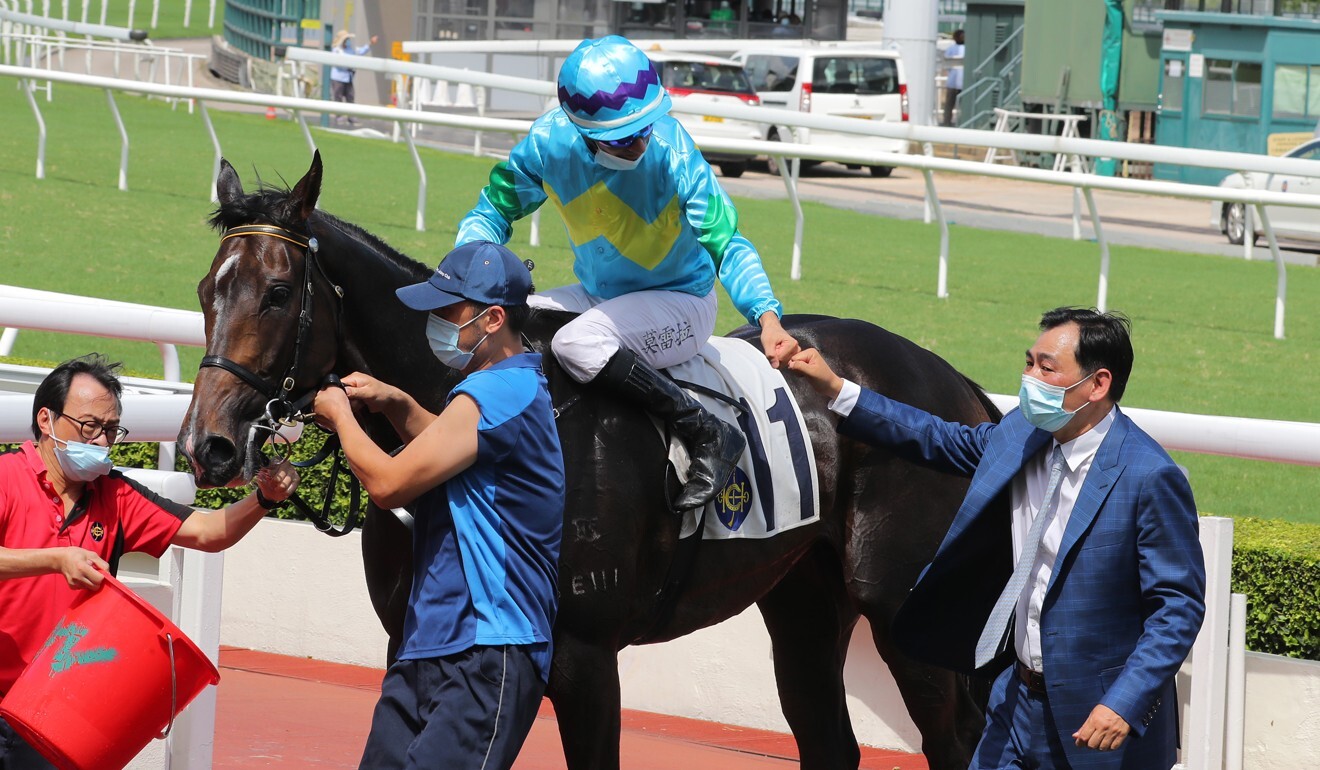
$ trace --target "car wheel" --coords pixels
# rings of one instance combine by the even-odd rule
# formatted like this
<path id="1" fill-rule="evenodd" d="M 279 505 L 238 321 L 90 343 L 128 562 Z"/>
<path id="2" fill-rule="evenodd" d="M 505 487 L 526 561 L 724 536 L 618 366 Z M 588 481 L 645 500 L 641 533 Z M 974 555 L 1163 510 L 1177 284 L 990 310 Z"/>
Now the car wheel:
<path id="1" fill-rule="evenodd" d="M 722 175 L 729 178 L 737 178 L 742 176 L 746 171 L 748 164 L 745 160 L 740 162 L 730 162 L 718 164 Z"/>
<path id="2" fill-rule="evenodd" d="M 776 176 L 781 176 L 784 170 L 780 166 L 779 160 L 775 156 L 771 155 L 767 157 L 767 169 L 769 174 Z M 777 131 L 772 130 L 767 136 L 767 141 L 774 142 L 780 141 Z"/>
<path id="3" fill-rule="evenodd" d="M 1246 221 L 1245 204 L 1237 203 L 1224 205 L 1222 219 L 1223 229 L 1231 245 L 1242 245 L 1244 240 Z M 1252 232 L 1252 244 L 1254 245 L 1258 239 L 1257 233 Z"/>
<path id="4" fill-rule="evenodd" d="M 887 178 L 893 173 L 893 166 L 874 165 L 869 167 L 870 173 L 872 177 L 881 178 Z"/>

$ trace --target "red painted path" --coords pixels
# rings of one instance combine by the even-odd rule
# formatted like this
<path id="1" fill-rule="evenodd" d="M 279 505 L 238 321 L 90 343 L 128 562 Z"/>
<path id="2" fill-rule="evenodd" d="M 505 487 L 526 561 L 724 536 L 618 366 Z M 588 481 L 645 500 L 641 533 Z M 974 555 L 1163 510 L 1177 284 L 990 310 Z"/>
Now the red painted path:
<path id="1" fill-rule="evenodd" d="M 225 647 L 221 649 L 214 764 L 215 770 L 254 770 L 261 768 L 355 770 L 369 726 L 371 713 L 379 692 L 381 670 Z M 622 712 L 622 767 L 631 770 L 784 770 L 797 766 L 795 743 L 784 734 L 630 710 Z M 552 706 L 545 700 L 514 770 L 566 770 Z M 921 756 L 863 747 L 862 770 L 928 770 Z"/>

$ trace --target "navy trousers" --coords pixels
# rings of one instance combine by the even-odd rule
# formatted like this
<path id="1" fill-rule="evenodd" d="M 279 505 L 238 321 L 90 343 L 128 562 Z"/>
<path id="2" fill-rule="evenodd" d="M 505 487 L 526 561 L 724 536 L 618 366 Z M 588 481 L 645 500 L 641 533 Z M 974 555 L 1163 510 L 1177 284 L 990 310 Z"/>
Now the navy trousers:
<path id="1" fill-rule="evenodd" d="M 1059 738 L 1046 698 L 1029 690 L 1016 674 L 1015 667 L 1011 665 L 995 679 L 987 706 L 986 727 L 968 770 L 1066 770 L 1070 767 Z"/>
<path id="2" fill-rule="evenodd" d="M 994 682 L 987 706 L 986 727 L 968 770 L 1084 770 L 1094 768 L 1125 770 L 1165 770 L 1172 766 L 1177 751 L 1172 738 L 1162 743 L 1147 736 L 1128 735 L 1121 750 L 1106 752 L 1085 749 L 1070 760 L 1065 752 L 1053 713 L 1045 696 L 1030 691 L 1017 675 L 1014 666 L 1009 666 Z M 1070 726 L 1069 734 L 1082 726 Z"/>
<path id="3" fill-rule="evenodd" d="M 0 770 L 55 770 L 53 765 L 43 757 L 2 719 L 0 719 Z"/>
<path id="4" fill-rule="evenodd" d="M 525 646 L 479 646 L 445 657 L 397 661 L 387 670 L 359 770 L 404 770 L 442 768 L 457 770 L 506 770 L 511 767 L 535 719 L 545 687 Z"/>

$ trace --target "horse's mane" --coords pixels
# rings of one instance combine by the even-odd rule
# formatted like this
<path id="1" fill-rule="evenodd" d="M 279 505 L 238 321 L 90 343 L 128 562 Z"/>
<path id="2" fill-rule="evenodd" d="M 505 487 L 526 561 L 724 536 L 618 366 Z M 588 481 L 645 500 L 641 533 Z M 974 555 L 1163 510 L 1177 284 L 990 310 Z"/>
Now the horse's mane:
<path id="1" fill-rule="evenodd" d="M 297 206 L 289 201 L 290 189 L 262 181 L 257 191 L 242 196 L 236 200 L 219 204 L 207 222 L 217 232 L 248 224 L 267 224 L 297 232 L 304 232 L 308 226 L 302 220 Z M 336 228 L 375 251 L 396 267 L 411 275 L 423 278 L 430 273 L 431 268 L 399 252 L 377 236 L 359 226 L 317 209 L 313 213 L 308 223 L 320 223 Z"/>

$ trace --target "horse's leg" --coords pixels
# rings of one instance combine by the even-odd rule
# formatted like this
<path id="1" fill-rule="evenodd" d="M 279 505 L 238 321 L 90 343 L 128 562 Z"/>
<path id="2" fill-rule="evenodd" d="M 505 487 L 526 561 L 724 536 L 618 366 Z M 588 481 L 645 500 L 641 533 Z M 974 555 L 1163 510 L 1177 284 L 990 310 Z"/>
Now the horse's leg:
<path id="1" fill-rule="evenodd" d="M 404 620 L 410 589 L 412 566 L 411 533 L 393 513 L 369 504 L 363 521 L 361 542 L 365 575 L 369 596 L 375 611 L 389 637 L 387 649 L 387 662 L 393 662 L 401 640 Z"/>
<path id="2" fill-rule="evenodd" d="M 984 726 L 983 708 L 986 697 L 973 691 L 975 684 L 967 678 L 950 671 L 916 662 L 897 649 L 890 638 L 887 618 L 868 618 L 877 650 L 885 661 L 900 691 L 909 714 L 922 736 L 922 749 L 931 770 L 966 770 L 974 752 Z"/>
<path id="3" fill-rule="evenodd" d="M 554 706 L 567 766 L 571 770 L 617 770 L 620 766 L 620 716 L 621 702 L 617 655 L 614 646 L 583 642 L 565 634 L 556 634 L 553 667 L 546 693 Z"/>
<path id="4" fill-rule="evenodd" d="M 860 752 L 850 721 L 844 693 L 843 670 L 850 637 L 857 618 L 844 589 L 841 569 L 836 559 L 823 545 L 804 556 L 758 604 L 772 639 L 776 681 L 783 711 L 798 744 L 801 770 L 854 770 L 859 766 Z"/>

